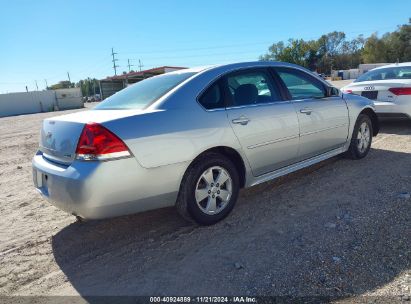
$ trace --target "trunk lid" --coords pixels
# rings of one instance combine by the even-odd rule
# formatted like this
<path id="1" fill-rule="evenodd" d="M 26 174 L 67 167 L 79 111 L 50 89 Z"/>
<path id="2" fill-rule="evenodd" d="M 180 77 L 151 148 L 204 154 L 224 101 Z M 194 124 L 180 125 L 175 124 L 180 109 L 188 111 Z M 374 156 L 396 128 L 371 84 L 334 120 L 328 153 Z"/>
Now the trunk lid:
<path id="1" fill-rule="evenodd" d="M 388 90 L 391 88 L 397 87 L 404 87 L 404 80 L 400 80 L 392 79 L 393 80 L 369 81 L 361 82 L 355 83 L 355 82 L 345 87 L 344 90 L 352 90 L 352 93 L 363 96 L 376 101 L 387 102 L 395 102 L 397 96 Z"/>
<path id="2" fill-rule="evenodd" d="M 39 148 L 45 158 L 52 161 L 65 165 L 69 165 L 75 160 L 75 153 L 78 141 L 85 124 L 89 122 L 92 122 L 104 124 L 106 122 L 130 116 L 142 114 L 146 112 L 142 110 L 91 110 L 89 111 L 79 112 L 61 116 L 45 119 L 43 122 L 41 131 L 40 146 Z"/>

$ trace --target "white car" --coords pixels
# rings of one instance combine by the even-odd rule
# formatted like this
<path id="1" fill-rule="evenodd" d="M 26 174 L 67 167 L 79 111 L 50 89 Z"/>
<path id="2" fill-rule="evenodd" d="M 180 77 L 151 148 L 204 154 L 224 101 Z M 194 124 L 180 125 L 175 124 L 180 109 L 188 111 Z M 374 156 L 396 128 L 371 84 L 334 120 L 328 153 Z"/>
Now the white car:
<path id="1" fill-rule="evenodd" d="M 368 98 L 374 101 L 377 114 L 381 117 L 407 118 L 411 118 L 411 62 L 406 63 L 392 64 L 373 69 L 362 75 L 352 83 L 340 89 L 345 93 L 357 94 Z"/>

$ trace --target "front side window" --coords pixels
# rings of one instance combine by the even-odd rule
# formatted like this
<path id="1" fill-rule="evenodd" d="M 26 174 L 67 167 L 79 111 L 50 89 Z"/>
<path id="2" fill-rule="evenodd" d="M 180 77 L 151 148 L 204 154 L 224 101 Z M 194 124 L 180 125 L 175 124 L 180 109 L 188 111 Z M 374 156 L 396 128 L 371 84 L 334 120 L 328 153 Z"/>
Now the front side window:
<path id="1" fill-rule="evenodd" d="M 296 70 L 288 69 L 280 69 L 277 71 L 279 76 L 284 83 L 290 93 L 293 100 L 303 99 L 320 98 L 326 97 L 326 92 L 324 86 L 320 82 L 306 74 L 302 72 Z"/>
<path id="2" fill-rule="evenodd" d="M 383 68 L 380 69 L 372 70 L 362 75 L 355 80 L 355 82 L 374 81 L 380 80 L 403 79 L 411 79 L 411 66 L 405 66 L 401 67 Z"/>
<path id="3" fill-rule="evenodd" d="M 144 109 L 178 85 L 196 73 L 190 72 L 181 72 L 179 73 L 173 73 L 152 77 L 141 81 L 129 87 L 118 92 L 106 99 L 94 108 L 99 110 L 106 109 Z"/>
<path id="4" fill-rule="evenodd" d="M 227 82 L 233 105 L 236 106 L 249 105 L 277 101 L 281 100 L 280 95 L 272 83 L 270 78 L 271 76 L 265 71 L 257 71 L 249 71 L 237 72 L 231 75 L 227 76 Z"/>

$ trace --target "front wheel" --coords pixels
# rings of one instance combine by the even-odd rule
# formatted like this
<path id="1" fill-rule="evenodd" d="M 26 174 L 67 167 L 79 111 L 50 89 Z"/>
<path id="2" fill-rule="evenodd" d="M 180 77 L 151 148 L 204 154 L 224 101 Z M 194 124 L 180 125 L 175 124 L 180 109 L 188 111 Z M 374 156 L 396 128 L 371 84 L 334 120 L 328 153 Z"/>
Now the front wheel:
<path id="1" fill-rule="evenodd" d="M 239 190 L 239 178 L 236 168 L 230 160 L 224 156 L 216 153 L 208 153 L 196 161 L 187 171 L 183 179 L 176 205 L 177 209 L 181 215 L 187 219 L 192 220 L 202 225 L 211 225 L 221 220 L 227 216 L 233 208 L 237 199 Z"/>
<path id="2" fill-rule="evenodd" d="M 354 128 L 350 146 L 347 152 L 348 156 L 353 159 L 360 159 L 365 157 L 368 153 L 370 149 L 372 141 L 372 136 L 373 132 L 371 119 L 366 115 L 360 114 L 358 118 Z"/>

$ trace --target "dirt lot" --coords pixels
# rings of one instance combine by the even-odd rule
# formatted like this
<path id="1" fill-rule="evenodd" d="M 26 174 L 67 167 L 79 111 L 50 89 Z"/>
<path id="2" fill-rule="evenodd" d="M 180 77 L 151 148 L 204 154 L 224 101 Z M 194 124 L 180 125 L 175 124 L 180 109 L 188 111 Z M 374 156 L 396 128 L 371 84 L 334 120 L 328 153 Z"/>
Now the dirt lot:
<path id="1" fill-rule="evenodd" d="M 411 122 L 385 122 L 366 159 L 355 161 L 337 157 L 289 176 L 242 191 L 234 211 L 226 220 L 211 227 L 198 227 L 185 223 L 172 208 L 108 220 L 77 223 L 75 218 L 46 203 L 32 187 L 31 158 L 37 147 L 41 120 L 57 113 L 42 113 L 0 119 L 0 210 L 2 218 L 0 224 L 0 295 L 168 295 L 252 295 L 341 296 L 348 300 L 363 295 L 410 296 L 411 274 L 411 227 L 410 223 L 411 201 L 404 192 L 411 192 Z"/>

